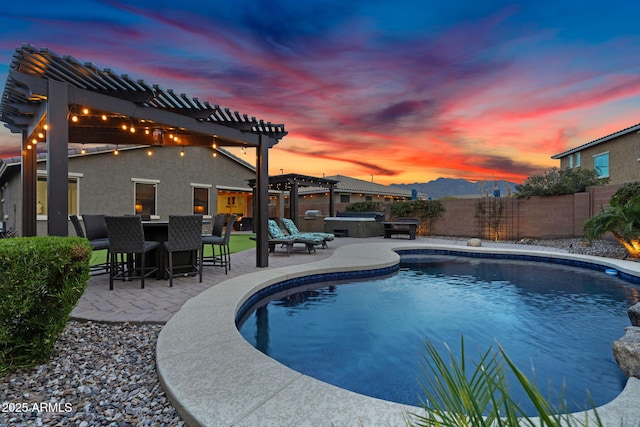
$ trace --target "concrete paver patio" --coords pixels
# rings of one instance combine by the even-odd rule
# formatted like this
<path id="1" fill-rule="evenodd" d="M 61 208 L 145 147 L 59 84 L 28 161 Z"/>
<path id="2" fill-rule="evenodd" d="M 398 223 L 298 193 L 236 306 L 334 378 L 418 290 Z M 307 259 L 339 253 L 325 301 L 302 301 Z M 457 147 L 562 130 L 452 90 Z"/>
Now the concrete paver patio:
<path id="1" fill-rule="evenodd" d="M 169 280 L 145 279 L 145 289 L 140 289 L 140 280 L 114 282 L 114 290 L 109 290 L 109 274 L 96 275 L 91 278 L 84 294 L 70 316 L 75 319 L 108 322 L 132 322 L 165 323 L 175 314 L 186 301 L 221 282 L 248 273 L 267 270 L 271 268 L 300 264 L 315 261 L 329 257 L 337 247 L 363 240 L 354 238 L 339 238 L 329 243 L 329 248 L 317 249 L 315 253 L 308 254 L 304 246 L 295 245 L 295 250 L 288 257 L 284 248 L 276 248 L 275 252 L 269 256 L 269 268 L 260 268 L 255 266 L 255 248 L 231 255 L 231 269 L 226 276 L 223 268 L 218 266 L 205 266 L 202 283 L 198 283 L 198 278 L 190 276 L 175 278 L 173 287 L 169 287 Z"/>

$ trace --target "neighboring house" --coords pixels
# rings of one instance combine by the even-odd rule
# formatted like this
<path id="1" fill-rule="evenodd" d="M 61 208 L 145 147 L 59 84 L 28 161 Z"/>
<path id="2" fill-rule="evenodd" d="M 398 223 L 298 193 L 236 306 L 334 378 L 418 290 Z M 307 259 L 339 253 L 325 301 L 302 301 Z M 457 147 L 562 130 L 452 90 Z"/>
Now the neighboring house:
<path id="1" fill-rule="evenodd" d="M 609 178 L 609 185 L 616 185 L 640 180 L 640 134 L 640 123 L 609 135 L 552 156 L 553 159 L 560 159 L 560 169 L 579 167 L 596 170 L 601 178 Z"/>
<path id="2" fill-rule="evenodd" d="M 412 190 L 379 184 L 369 181 L 363 180 L 341 175 L 324 177 L 328 179 L 339 181 L 336 185 L 334 191 L 334 200 L 336 212 L 345 211 L 347 205 L 354 203 L 368 201 L 376 202 L 406 200 L 412 199 Z M 326 188 L 316 187 L 305 187 L 299 189 L 298 213 L 301 217 L 308 210 L 319 210 L 323 215 L 328 215 L 329 197 L 329 193 Z M 418 198 L 425 198 L 423 194 L 418 194 Z"/>
<path id="3" fill-rule="evenodd" d="M 214 150 L 207 147 L 184 147 L 170 146 L 150 148 L 143 146 L 107 146 L 87 148 L 85 155 L 78 149 L 69 149 L 69 167 L 68 204 L 69 214 L 109 214 L 113 215 L 134 214 L 150 215 L 154 219 L 168 219 L 169 214 L 203 214 L 206 221 L 218 213 L 235 214 L 251 217 L 253 209 L 252 189 L 247 185 L 247 180 L 255 177 L 255 167 L 221 148 Z M 20 232 L 22 216 L 21 157 L 0 159 L 0 221 L 4 221 L 7 228 Z M 47 169 L 44 154 L 39 154 L 37 162 L 37 235 L 47 235 Z M 73 227 L 69 224 L 69 234 L 74 235 Z"/>

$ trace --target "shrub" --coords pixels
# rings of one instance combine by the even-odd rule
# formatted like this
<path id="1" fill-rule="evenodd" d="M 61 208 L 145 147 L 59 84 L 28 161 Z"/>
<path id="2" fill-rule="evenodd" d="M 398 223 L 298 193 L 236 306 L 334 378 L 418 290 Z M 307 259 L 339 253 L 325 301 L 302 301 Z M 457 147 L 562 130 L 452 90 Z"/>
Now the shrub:
<path id="1" fill-rule="evenodd" d="M 633 198 L 640 196 L 640 182 L 631 182 L 633 183 L 628 183 L 619 188 L 614 194 L 609 201 L 609 205 L 614 206 L 624 206 Z"/>
<path id="2" fill-rule="evenodd" d="M 603 426 L 602 421 L 595 410 L 591 419 L 584 413 L 584 421 L 579 417 L 570 414 L 562 397 L 558 406 L 551 405 L 536 385 L 517 367 L 499 345 L 497 351 L 491 347 L 480 356 L 480 360 L 472 366 L 465 359 L 464 336 L 461 340 L 461 354 L 459 360 L 449 348 L 446 356 L 443 357 L 432 343 L 426 342 L 423 364 L 424 375 L 420 382 L 424 385 L 424 398 L 421 406 L 425 409 L 426 415 L 409 413 L 406 417 L 408 426 L 445 426 L 466 427 L 484 426 L 488 427 L 501 426 L 559 426 Z M 524 413 L 519 404 L 510 397 L 507 375 L 508 370 L 514 374 L 518 385 L 522 388 L 537 412 L 538 419 L 532 418 Z"/>
<path id="3" fill-rule="evenodd" d="M 31 366 L 42 363 L 49 358 L 58 337 L 67 323 L 69 314 L 85 290 L 89 275 L 89 264 L 91 249 L 87 240 L 74 237 L 28 237 L 26 238 L 0 239 L 0 331 L 0 374 L 20 367 Z"/>
<path id="4" fill-rule="evenodd" d="M 346 206 L 345 210 L 348 212 L 377 212 L 379 208 L 380 204 L 379 202 L 367 201 L 357 202 Z"/>
<path id="5" fill-rule="evenodd" d="M 517 197 L 546 196 L 569 194 L 580 192 L 584 192 L 587 186 L 607 185 L 609 178 L 599 178 L 597 171 L 583 168 L 563 169 L 553 168 L 541 175 L 533 175 L 529 177 L 520 185 L 516 185 Z"/>
<path id="6" fill-rule="evenodd" d="M 430 229 L 431 223 L 436 219 L 440 217 L 444 214 L 445 210 L 444 206 L 440 200 L 412 200 L 408 201 L 401 201 L 392 203 L 390 207 L 391 216 L 400 217 L 414 216 L 419 218 L 426 223 L 426 233 Z"/>

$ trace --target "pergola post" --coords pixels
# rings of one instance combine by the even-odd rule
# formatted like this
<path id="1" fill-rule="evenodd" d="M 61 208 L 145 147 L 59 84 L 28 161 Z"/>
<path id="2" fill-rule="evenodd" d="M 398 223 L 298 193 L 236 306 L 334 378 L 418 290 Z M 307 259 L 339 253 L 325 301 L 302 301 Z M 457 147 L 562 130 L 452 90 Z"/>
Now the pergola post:
<path id="1" fill-rule="evenodd" d="M 268 214 L 269 192 L 268 157 L 269 143 L 263 135 L 259 135 L 259 144 L 256 148 L 256 185 L 255 187 L 257 203 L 257 209 L 254 213 L 257 213 L 257 223 L 254 221 L 257 242 L 256 247 L 256 267 L 268 267 Z"/>
<path id="2" fill-rule="evenodd" d="M 297 181 L 294 177 L 291 181 L 290 200 L 290 216 L 293 222 L 298 226 L 298 185 Z"/>
<path id="3" fill-rule="evenodd" d="M 68 236 L 68 151 L 69 133 L 67 115 L 69 106 L 68 99 L 68 84 L 48 79 L 47 120 L 49 129 L 47 133 L 47 201 L 48 235 L 55 236 Z"/>
<path id="4" fill-rule="evenodd" d="M 329 189 L 329 216 L 331 217 L 335 216 L 335 199 L 334 201 L 335 192 L 334 190 L 335 186 L 334 184 L 330 184 Z"/>
<path id="5" fill-rule="evenodd" d="M 23 198 L 22 199 L 22 237 L 37 236 L 36 188 L 37 176 L 37 151 L 35 146 L 30 149 L 27 148 L 30 142 L 28 139 L 27 129 L 22 131 L 22 143 L 21 158 L 22 162 L 21 171 L 21 182 Z"/>

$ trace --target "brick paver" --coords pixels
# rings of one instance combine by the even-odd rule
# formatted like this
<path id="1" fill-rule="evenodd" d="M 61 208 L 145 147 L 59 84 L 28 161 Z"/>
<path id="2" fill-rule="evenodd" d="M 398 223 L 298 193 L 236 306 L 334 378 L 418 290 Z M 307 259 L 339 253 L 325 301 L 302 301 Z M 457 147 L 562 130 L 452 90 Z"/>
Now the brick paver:
<path id="1" fill-rule="evenodd" d="M 114 290 L 109 290 L 109 277 L 105 274 L 92 277 L 89 281 L 86 291 L 70 315 L 73 319 L 112 322 L 143 322 L 166 323 L 171 317 L 189 299 L 209 288 L 229 278 L 263 269 L 255 266 L 256 260 L 255 248 L 231 255 L 231 269 L 226 276 L 223 268 L 218 266 L 205 266 L 202 283 L 198 283 L 198 277 L 182 277 L 174 278 L 173 287 L 169 288 L 169 280 L 145 279 L 145 289 L 140 289 L 140 280 L 114 282 Z M 276 249 L 275 253 L 269 256 L 269 268 L 279 267 L 316 261 L 330 256 L 337 247 L 351 243 L 362 243 L 362 239 L 348 238 L 337 238 L 325 249 L 320 249 L 309 255 L 301 245 L 288 257 L 284 249 Z M 378 239 L 373 237 L 371 241 Z"/>

